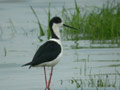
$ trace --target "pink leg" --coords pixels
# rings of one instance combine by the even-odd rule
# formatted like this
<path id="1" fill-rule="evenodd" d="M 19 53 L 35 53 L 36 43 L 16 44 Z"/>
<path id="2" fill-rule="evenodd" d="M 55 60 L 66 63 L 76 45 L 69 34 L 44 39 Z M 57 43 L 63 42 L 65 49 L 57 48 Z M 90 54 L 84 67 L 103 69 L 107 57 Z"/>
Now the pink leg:
<path id="1" fill-rule="evenodd" d="M 53 67 L 51 67 L 51 71 L 49 80 L 48 85 L 48 90 L 51 82 L 52 73 L 53 71 Z"/>
<path id="2" fill-rule="evenodd" d="M 47 82 L 46 71 L 45 67 L 44 65 L 44 71 L 45 79 L 46 89 L 47 87 Z"/>

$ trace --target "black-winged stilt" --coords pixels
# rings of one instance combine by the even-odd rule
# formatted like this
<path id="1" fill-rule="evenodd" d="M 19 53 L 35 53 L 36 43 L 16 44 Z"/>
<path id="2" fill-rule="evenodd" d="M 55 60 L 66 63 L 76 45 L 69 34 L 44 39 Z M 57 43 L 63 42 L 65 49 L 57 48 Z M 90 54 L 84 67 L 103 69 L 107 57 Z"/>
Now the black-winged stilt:
<path id="1" fill-rule="evenodd" d="M 44 67 L 44 71 L 45 79 L 46 89 L 50 90 L 50 85 L 53 69 L 53 68 L 59 61 L 62 54 L 63 50 L 61 42 L 60 37 L 59 27 L 62 26 L 68 27 L 73 29 L 77 29 L 70 26 L 63 24 L 62 20 L 60 20 L 62 19 L 58 17 L 54 17 L 50 20 L 49 25 L 50 29 L 52 38 L 50 39 L 42 45 L 41 45 L 35 54 L 32 61 L 28 63 L 23 65 L 24 66 L 30 65 L 30 67 L 28 68 L 35 67 Z M 45 67 L 47 66 L 52 68 L 51 69 L 49 80 L 47 84 L 46 70 Z"/>

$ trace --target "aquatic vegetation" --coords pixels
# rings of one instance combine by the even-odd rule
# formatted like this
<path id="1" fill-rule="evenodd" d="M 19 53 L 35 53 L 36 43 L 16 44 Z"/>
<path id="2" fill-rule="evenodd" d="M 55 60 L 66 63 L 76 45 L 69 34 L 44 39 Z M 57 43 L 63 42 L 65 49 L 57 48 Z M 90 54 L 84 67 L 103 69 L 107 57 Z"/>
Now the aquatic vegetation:
<path id="1" fill-rule="evenodd" d="M 49 40 L 51 34 L 50 31 L 49 24 L 51 17 L 50 7 L 50 3 L 49 3 L 48 16 L 48 24 L 47 35 Z"/>
<path id="2" fill-rule="evenodd" d="M 36 18 L 39 28 L 40 34 L 40 36 L 38 37 L 41 42 L 42 40 L 40 37 L 45 35 L 43 29 L 43 27 L 42 26 L 36 13 L 32 6 L 30 6 L 31 9 Z"/>
<path id="3" fill-rule="evenodd" d="M 79 46 L 78 40 L 89 40 L 93 41 L 90 43 L 99 44 L 97 43 L 104 44 L 109 42 L 109 44 L 117 44 L 117 46 L 111 45 L 108 47 L 120 47 L 120 30 L 119 32 L 120 26 L 120 3 L 115 4 L 114 1 L 110 3 L 111 2 L 108 2 L 101 7 L 103 8 L 93 7 L 87 10 L 85 10 L 85 8 L 78 7 L 77 2 L 76 0 L 75 1 L 75 8 L 71 9 L 66 9 L 63 5 L 63 8 L 61 12 L 65 23 L 74 27 L 78 28 L 80 30 L 69 30 L 68 28 L 64 28 L 67 30 L 64 30 L 61 32 L 64 39 L 65 40 L 75 40 L 75 45 L 71 47 L 76 49 L 81 48 L 83 48 Z M 37 20 L 39 27 L 40 32 L 40 36 L 44 36 L 45 32 L 43 31 L 43 27 L 42 27 L 37 15 L 35 11 L 32 7 L 32 6 L 30 7 Z M 48 13 L 47 11 L 48 21 L 47 37 L 49 40 L 50 36 L 49 23 L 51 17 L 50 4 L 49 2 Z M 94 48 L 94 46 L 89 47 L 92 48 Z M 104 46 L 99 47 L 102 48 L 104 48 Z M 42 40 L 39 37 L 40 41 Z M 99 48 L 98 46 L 97 48 Z"/>
<path id="4" fill-rule="evenodd" d="M 3 31 L 3 30 L 0 24 L 0 39 L 2 39 Z"/>
<path id="5" fill-rule="evenodd" d="M 9 18 L 10 27 L 12 31 L 13 35 L 14 34 L 16 33 L 16 29 L 14 25 L 12 20 L 10 19 Z"/>
<path id="6" fill-rule="evenodd" d="M 117 67 L 119 67 L 120 65 L 120 64 L 113 64 L 102 66 L 102 63 L 100 68 L 100 66 L 94 67 L 89 67 L 89 64 L 92 62 L 98 62 L 100 65 L 101 61 L 103 64 L 103 62 L 107 63 L 112 62 L 119 62 L 120 60 L 115 59 L 117 60 L 92 60 L 90 59 L 90 55 L 89 53 L 86 59 L 82 58 L 84 59 L 80 59 L 77 52 L 75 52 L 76 57 L 75 62 L 77 63 L 81 62 L 79 63 L 82 63 L 83 67 L 82 65 L 82 71 L 80 66 L 79 70 L 80 68 L 80 75 L 76 77 L 73 77 L 70 81 L 69 83 L 73 85 L 74 86 L 76 86 L 76 90 L 78 89 L 85 90 L 87 89 L 85 88 L 92 88 L 92 90 L 98 90 L 102 88 L 105 90 L 109 89 L 118 90 L 120 86 L 119 83 L 120 83 L 119 78 L 120 74 L 119 72 L 119 68 L 117 71 Z M 108 72 L 100 73 L 102 72 L 94 73 L 95 72 L 91 69 L 97 69 L 99 72 L 99 67 L 100 69 L 103 68 L 101 69 L 110 68 L 115 68 L 115 70 L 114 70 L 115 72 Z M 103 54 L 98 54 L 101 55 Z"/>
<path id="7" fill-rule="evenodd" d="M 7 51 L 5 47 L 4 50 L 4 56 L 7 56 Z"/>
<path id="8" fill-rule="evenodd" d="M 8 28 L 11 29 L 11 37 L 9 38 L 13 38 L 17 32 L 12 20 L 10 18 L 9 20 L 10 26 L 9 24 Z"/>
<path id="9" fill-rule="evenodd" d="M 100 88 L 105 88 L 103 89 L 109 88 L 113 88 L 117 89 L 117 77 L 114 77 L 116 78 L 112 81 L 110 80 L 109 75 L 105 74 L 107 75 L 103 75 L 105 76 L 98 74 L 100 75 L 95 76 L 97 75 L 92 76 L 91 74 L 89 77 L 89 79 L 80 79 L 82 78 L 78 79 L 72 78 L 70 81 L 71 84 L 75 84 L 77 89 L 80 88 L 82 89 L 80 90 L 84 90 L 86 87 L 90 88 L 93 87 L 91 88 L 96 88 L 96 90 L 98 90 Z"/>
<path id="10" fill-rule="evenodd" d="M 45 31 L 44 31 L 42 26 L 36 13 L 32 6 L 30 6 L 31 9 L 37 20 L 40 32 L 40 36 L 37 38 L 41 41 L 43 41 L 40 37 L 45 35 Z M 50 4 L 49 2 L 49 6 L 47 14 L 48 16 L 48 23 L 47 36 L 48 40 L 49 39 L 51 34 L 50 31 L 49 27 L 49 23 L 51 16 L 50 8 Z"/>
<path id="11" fill-rule="evenodd" d="M 113 65 L 104 66 L 107 67 L 120 67 L 120 64 L 111 64 Z"/>
<path id="12" fill-rule="evenodd" d="M 71 80 L 71 84 L 74 84 L 75 82 L 77 90 L 78 88 L 82 88 L 80 89 L 83 90 L 83 80 L 81 78 L 78 82 L 78 80 L 74 78 Z"/>
<path id="13" fill-rule="evenodd" d="M 81 8 L 79 8 L 76 2 L 75 0 L 75 9 L 70 9 L 68 10 L 63 7 L 63 11 L 62 12 L 63 18 L 65 22 L 65 23 L 80 29 L 77 31 L 69 30 L 66 28 L 67 29 L 63 31 L 63 36 L 65 36 L 67 40 L 91 40 L 93 41 L 98 40 L 101 44 L 101 40 L 103 44 L 104 43 L 108 40 L 111 40 L 111 43 L 117 43 L 119 46 L 120 33 L 119 28 L 120 30 L 120 3 L 116 3 L 118 4 L 116 6 L 114 2 L 110 3 L 108 2 L 101 7 L 103 8 L 93 7 L 92 9 L 85 12 L 84 13 L 85 9 Z"/>

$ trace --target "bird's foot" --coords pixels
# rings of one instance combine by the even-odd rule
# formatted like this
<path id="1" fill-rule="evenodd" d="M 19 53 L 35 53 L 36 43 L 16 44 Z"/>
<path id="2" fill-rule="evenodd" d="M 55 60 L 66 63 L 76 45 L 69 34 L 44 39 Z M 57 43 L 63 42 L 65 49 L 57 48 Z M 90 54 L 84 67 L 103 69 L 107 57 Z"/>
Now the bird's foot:
<path id="1" fill-rule="evenodd" d="M 45 90 L 50 90 L 50 88 L 46 88 Z"/>

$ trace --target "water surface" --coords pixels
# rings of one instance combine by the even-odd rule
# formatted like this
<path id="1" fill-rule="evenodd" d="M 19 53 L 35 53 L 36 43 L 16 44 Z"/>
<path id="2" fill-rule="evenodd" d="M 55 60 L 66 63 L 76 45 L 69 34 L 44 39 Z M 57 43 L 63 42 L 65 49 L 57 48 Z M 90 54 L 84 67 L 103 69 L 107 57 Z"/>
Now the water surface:
<path id="1" fill-rule="evenodd" d="M 39 30 L 38 27 L 37 22 L 29 6 L 33 6 L 38 15 L 40 22 L 42 22 L 42 26 L 44 26 L 44 28 L 47 28 L 47 16 L 46 12 L 48 11 L 49 3 L 50 2 L 51 4 L 51 8 L 52 16 L 58 15 L 61 16 L 61 12 L 63 4 L 66 8 L 74 8 L 74 1 L 72 0 L 59 0 L 61 1 L 53 0 L 49 1 L 47 0 L 42 1 L 40 0 L 0 0 L 0 86 L 1 90 L 44 90 L 45 85 L 44 78 L 43 68 L 34 68 L 28 69 L 28 67 L 22 67 L 20 66 L 32 60 L 34 54 L 40 45 L 44 43 L 45 40 L 47 40 L 47 37 L 42 37 L 43 41 L 44 42 L 39 42 L 38 38 L 39 34 Z M 102 80 L 106 79 L 107 74 L 109 79 L 110 83 L 112 83 L 116 82 L 115 87 L 106 87 L 106 90 L 111 90 L 118 89 L 120 86 L 120 49 L 118 48 L 82 48 L 78 49 L 72 48 L 75 44 L 74 41 L 62 41 L 64 52 L 63 56 L 59 64 L 54 67 L 54 71 L 52 79 L 51 88 L 53 90 L 76 90 L 77 88 L 75 83 L 71 84 L 71 80 L 78 79 L 78 83 L 80 78 L 84 83 L 84 81 L 88 81 L 90 80 L 90 76 L 94 77 L 94 79 L 99 79 L 99 75 L 102 79 Z M 92 1 L 84 0 L 79 0 L 78 3 L 79 7 L 94 6 L 102 7 L 101 6 L 107 1 L 105 0 L 90 0 Z M 86 46 L 84 47 L 89 47 L 91 44 L 89 40 L 82 40 L 78 42 L 81 47 Z M 96 87 L 89 87 L 87 83 L 86 86 L 84 84 L 84 90 L 96 90 Z M 50 68 L 47 68 L 47 76 L 49 76 L 50 70 Z M 100 90 L 104 90 L 104 87 L 99 87 Z M 93 46 L 97 45 L 101 45 L 99 44 L 92 44 Z"/>

